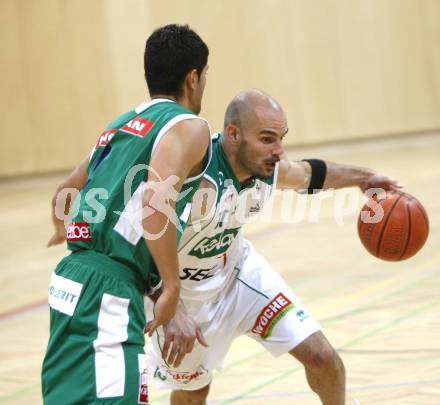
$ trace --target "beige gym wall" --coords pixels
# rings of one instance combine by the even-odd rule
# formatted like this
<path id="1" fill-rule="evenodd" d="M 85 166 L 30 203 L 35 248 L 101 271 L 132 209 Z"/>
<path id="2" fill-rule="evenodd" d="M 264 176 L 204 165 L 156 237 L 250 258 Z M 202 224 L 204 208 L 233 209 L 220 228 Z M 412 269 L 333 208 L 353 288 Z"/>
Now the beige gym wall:
<path id="1" fill-rule="evenodd" d="M 1 55 L 0 106 L 2 113 L 2 133 L 0 139 L 0 176 L 58 171 L 71 168 L 84 158 L 108 121 L 148 98 L 143 76 L 143 54 L 145 39 L 154 28 L 170 22 L 189 23 L 207 41 L 211 52 L 208 82 L 202 115 L 209 119 L 214 129 L 220 129 L 224 109 L 228 101 L 243 88 L 258 87 L 272 94 L 282 103 L 288 116 L 290 132 L 286 143 L 290 145 L 438 129 L 440 125 L 440 0 L 428 0 L 168 0 L 1 0 L 0 5 L 0 33 Z"/>

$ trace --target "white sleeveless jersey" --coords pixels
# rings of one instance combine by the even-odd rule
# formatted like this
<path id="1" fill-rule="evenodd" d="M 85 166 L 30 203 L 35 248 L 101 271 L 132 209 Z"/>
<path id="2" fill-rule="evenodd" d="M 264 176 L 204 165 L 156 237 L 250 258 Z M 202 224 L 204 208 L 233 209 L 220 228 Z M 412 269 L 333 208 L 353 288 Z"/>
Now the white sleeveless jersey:
<path id="1" fill-rule="evenodd" d="M 192 300 L 199 301 L 212 301 L 216 299 L 222 290 L 226 289 L 238 274 L 234 267 L 239 266 L 243 251 L 243 238 L 240 231 L 242 225 L 262 210 L 264 204 L 269 198 L 276 183 L 278 168 L 278 163 L 271 178 L 253 178 L 245 185 L 241 185 L 235 176 L 222 147 L 220 134 L 215 134 L 213 138 L 213 150 L 211 162 L 204 176 L 204 181 L 192 199 L 191 218 L 181 238 L 178 249 L 181 285 L 181 297 L 187 302 Z M 202 210 L 198 207 L 206 205 L 211 207 L 208 213 L 201 216 Z M 205 188 L 208 183 L 210 188 Z"/>

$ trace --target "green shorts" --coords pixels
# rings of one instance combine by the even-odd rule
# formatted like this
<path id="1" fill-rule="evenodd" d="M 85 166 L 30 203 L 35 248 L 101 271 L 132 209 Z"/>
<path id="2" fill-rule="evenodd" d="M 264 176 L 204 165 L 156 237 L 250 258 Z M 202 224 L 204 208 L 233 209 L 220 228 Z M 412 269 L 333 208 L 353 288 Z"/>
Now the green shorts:
<path id="1" fill-rule="evenodd" d="M 144 327 L 146 323 L 143 298 L 145 282 L 131 270 L 102 254 L 91 251 L 80 251 L 64 258 L 57 267 L 52 277 L 49 289 L 50 321 L 50 336 L 42 370 L 42 387 L 44 403 L 48 405 L 91 404 L 129 404 L 148 403 L 147 374 L 144 350 Z"/>

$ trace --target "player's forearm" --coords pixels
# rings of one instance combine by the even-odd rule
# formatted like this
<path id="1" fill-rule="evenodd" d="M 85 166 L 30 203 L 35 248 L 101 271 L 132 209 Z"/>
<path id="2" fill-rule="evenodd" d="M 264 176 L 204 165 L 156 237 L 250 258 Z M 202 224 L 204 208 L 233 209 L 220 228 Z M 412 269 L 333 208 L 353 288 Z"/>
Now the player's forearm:
<path id="1" fill-rule="evenodd" d="M 338 164 L 326 161 L 327 172 L 326 175 L 323 189 L 328 189 L 332 188 L 337 189 L 347 187 L 352 187 L 356 186 L 360 187 L 375 173 L 370 169 L 361 167 Z"/>
<path id="2" fill-rule="evenodd" d="M 148 295 L 147 295 L 150 300 L 155 303 L 163 292 L 162 286 L 161 286 L 154 291 L 154 292 Z M 179 301 L 177 305 L 177 310 L 179 310 L 185 313 L 186 314 L 185 306 L 181 298 Z"/>
<path id="3" fill-rule="evenodd" d="M 56 230 L 59 232 L 63 230 L 65 231 L 65 224 L 64 219 L 68 214 L 70 210 L 71 200 L 70 196 L 64 199 L 58 197 L 63 188 L 60 186 L 55 193 L 52 199 L 51 204 L 51 210 L 52 222 Z"/>
<path id="4" fill-rule="evenodd" d="M 154 260 L 157 267 L 163 283 L 163 289 L 178 295 L 180 291 L 180 282 L 178 269 L 177 248 L 177 236 L 175 226 L 168 220 L 165 215 L 156 211 L 156 212 L 144 219 L 143 224 L 147 246 Z M 163 230 L 163 234 L 159 238 L 155 239 L 151 236 L 160 234 Z"/>
<path id="5" fill-rule="evenodd" d="M 58 218 L 56 215 L 54 210 L 52 210 L 52 222 L 55 229 L 59 234 L 64 234 L 66 233 L 66 229 L 65 224 L 63 220 Z"/>
<path id="6" fill-rule="evenodd" d="M 55 227 L 55 229 L 60 230 L 62 225 L 64 228 L 64 222 L 70 211 L 72 201 L 74 201 L 79 192 L 85 185 L 88 177 L 87 175 L 88 157 L 76 168 L 73 171 L 58 187 L 52 199 L 52 221 Z"/>

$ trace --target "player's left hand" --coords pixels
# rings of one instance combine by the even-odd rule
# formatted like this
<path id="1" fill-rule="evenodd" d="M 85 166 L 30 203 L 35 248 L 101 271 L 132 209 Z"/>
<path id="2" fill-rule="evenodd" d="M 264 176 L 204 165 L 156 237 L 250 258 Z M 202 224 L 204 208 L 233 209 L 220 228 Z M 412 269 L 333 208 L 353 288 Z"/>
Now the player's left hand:
<path id="1" fill-rule="evenodd" d="M 49 247 L 61 244 L 65 242 L 66 240 L 66 236 L 65 232 L 60 234 L 59 232 L 55 232 L 47 244 L 47 247 Z"/>
<path id="2" fill-rule="evenodd" d="M 67 235 L 66 225 L 64 224 L 65 223 L 54 216 L 53 215 L 52 220 L 54 228 L 54 233 L 53 235 L 48 242 L 46 246 L 49 247 L 62 244 L 66 241 Z"/>
<path id="3" fill-rule="evenodd" d="M 55 231 L 54 233 L 47 243 L 47 247 L 55 246 L 56 245 L 60 245 L 66 241 L 67 234 L 66 233 L 66 229 L 64 225 L 54 224 L 55 226 Z"/>
<path id="4" fill-rule="evenodd" d="M 196 339 L 203 347 L 208 347 L 208 344 L 205 339 L 198 323 L 191 318 L 186 312 L 182 303 L 180 302 L 174 318 L 163 325 L 165 336 L 165 342 L 162 351 L 162 357 L 171 367 L 178 367 L 181 363 L 185 355 L 189 353 L 193 350 Z"/>
<path id="5" fill-rule="evenodd" d="M 359 184 L 360 189 L 365 193 L 368 190 L 374 188 L 382 189 L 386 191 L 390 190 L 399 191 L 403 186 L 396 180 L 384 175 L 376 173 L 371 173 L 371 175 L 364 181 Z"/>

